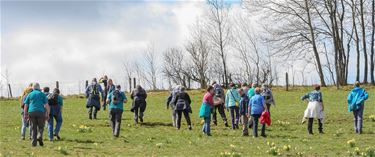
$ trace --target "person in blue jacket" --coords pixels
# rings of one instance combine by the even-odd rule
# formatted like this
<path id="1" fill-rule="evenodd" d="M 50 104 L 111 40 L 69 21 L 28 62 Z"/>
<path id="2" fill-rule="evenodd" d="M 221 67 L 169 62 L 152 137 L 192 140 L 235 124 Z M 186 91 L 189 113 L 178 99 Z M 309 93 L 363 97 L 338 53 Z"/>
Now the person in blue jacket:
<path id="1" fill-rule="evenodd" d="M 53 141 L 53 138 L 55 135 L 58 140 L 60 139 L 59 133 L 62 125 L 63 120 L 62 118 L 63 100 L 62 96 L 60 94 L 60 90 L 57 88 L 56 87 L 53 91 L 53 93 L 51 93 L 47 96 L 48 98 L 48 102 L 50 109 L 50 119 L 49 119 L 47 127 L 48 127 L 48 136 L 50 141 Z M 56 126 L 54 130 L 54 127 L 54 120 L 56 120 Z"/>
<path id="2" fill-rule="evenodd" d="M 91 85 L 90 85 L 86 88 L 86 92 L 85 92 L 87 100 L 86 107 L 88 110 L 89 115 L 89 119 L 93 119 L 92 118 L 96 119 L 97 117 L 97 113 L 100 109 L 101 104 L 100 103 L 100 94 L 103 100 L 104 93 L 96 78 L 95 77 L 92 81 Z"/>
<path id="3" fill-rule="evenodd" d="M 119 137 L 120 132 L 121 122 L 123 111 L 123 103 L 125 103 L 127 102 L 127 98 L 124 92 L 121 91 L 121 86 L 119 85 L 117 85 L 115 90 L 110 93 L 109 93 L 106 104 L 109 104 L 109 117 L 111 125 L 113 137 Z"/>
<path id="4" fill-rule="evenodd" d="M 258 86 L 255 90 L 255 94 L 250 100 L 248 110 L 250 111 L 248 111 L 251 115 L 253 122 L 253 137 L 258 137 L 258 124 L 259 118 L 260 118 L 263 111 L 268 111 L 265 101 L 264 97 L 261 94 L 261 90 Z M 263 124 L 262 127 L 261 132 L 261 136 L 266 137 L 265 130 L 265 124 Z"/>
<path id="5" fill-rule="evenodd" d="M 360 87 L 360 83 L 357 81 L 356 80 L 354 89 L 349 93 L 348 98 L 348 108 L 349 112 L 353 112 L 354 118 L 354 127 L 355 131 L 357 134 L 361 134 L 362 132 L 362 126 L 364 106 L 364 102 L 368 99 L 368 94 L 364 89 Z"/>
<path id="6" fill-rule="evenodd" d="M 234 83 L 230 83 L 230 85 L 229 85 L 231 89 L 229 89 L 226 93 L 225 102 L 227 110 L 229 108 L 232 121 L 232 129 L 238 129 L 239 117 L 239 102 L 241 98 L 236 88 Z"/>

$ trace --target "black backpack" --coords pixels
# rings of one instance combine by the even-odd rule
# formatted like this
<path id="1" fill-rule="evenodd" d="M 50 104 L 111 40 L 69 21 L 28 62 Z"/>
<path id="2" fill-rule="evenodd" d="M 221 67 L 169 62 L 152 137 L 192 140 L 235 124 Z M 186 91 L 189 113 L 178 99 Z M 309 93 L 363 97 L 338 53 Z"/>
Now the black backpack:
<path id="1" fill-rule="evenodd" d="M 94 85 L 92 85 L 91 94 L 94 95 L 99 95 L 98 88 L 96 84 Z"/>
<path id="2" fill-rule="evenodd" d="M 55 93 L 51 94 L 48 96 L 48 103 L 50 106 L 54 106 L 58 105 L 58 97 L 59 95 Z"/>
<path id="3" fill-rule="evenodd" d="M 120 99 L 121 95 L 119 94 L 121 94 L 119 90 L 115 90 L 114 92 L 113 90 L 112 97 L 112 103 L 115 104 L 119 103 L 121 98 Z"/>

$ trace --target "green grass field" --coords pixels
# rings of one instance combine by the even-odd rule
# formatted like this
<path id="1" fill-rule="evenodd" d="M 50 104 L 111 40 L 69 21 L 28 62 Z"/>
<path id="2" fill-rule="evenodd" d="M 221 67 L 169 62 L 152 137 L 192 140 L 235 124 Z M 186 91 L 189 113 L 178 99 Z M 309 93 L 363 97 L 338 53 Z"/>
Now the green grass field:
<path id="1" fill-rule="evenodd" d="M 375 115 L 375 87 L 366 87 L 370 96 L 365 106 L 364 119 L 364 132 L 361 136 L 354 134 L 353 125 L 353 115 L 347 111 L 346 97 L 349 91 L 348 89 L 338 90 L 331 88 L 323 88 L 322 92 L 324 97 L 326 118 L 324 126 L 325 134 L 317 134 L 317 121 L 314 125 L 315 134 L 311 136 L 307 134 L 306 125 L 300 124 L 306 104 L 298 99 L 310 89 L 304 88 L 293 89 L 287 92 L 282 89 L 274 89 L 274 94 L 277 106 L 271 109 L 273 124 L 267 128 L 267 138 L 241 137 L 241 130 L 233 130 L 224 126 L 220 118 L 218 126 L 211 126 L 213 136 L 209 137 L 205 136 L 201 133 L 201 120 L 198 116 L 198 111 L 204 91 L 189 91 L 193 100 L 193 114 L 191 114 L 193 125 L 193 131 L 188 130 L 184 118 L 181 131 L 171 126 L 170 110 L 166 110 L 165 102 L 168 92 L 149 93 L 148 106 L 145 115 L 145 123 L 134 126 L 133 115 L 129 110 L 130 102 L 125 105 L 126 111 L 124 112 L 120 137 L 116 139 L 112 137 L 109 125 L 107 111 L 99 111 L 97 120 L 89 120 L 85 109 L 85 99 L 79 98 L 65 98 L 62 129 L 60 135 L 62 139 L 58 141 L 47 141 L 47 130 L 44 134 L 45 146 L 32 148 L 29 140 L 21 141 L 20 136 L 21 117 L 18 101 L 14 100 L 0 100 L 0 156 L 123 156 L 244 156 L 270 156 L 274 155 L 289 156 L 354 156 L 369 155 L 375 148 L 375 119 L 370 119 L 370 115 Z M 347 142 L 352 139 L 356 140 L 351 147 Z M 83 125 L 89 127 L 85 133 L 85 129 L 79 129 Z"/>

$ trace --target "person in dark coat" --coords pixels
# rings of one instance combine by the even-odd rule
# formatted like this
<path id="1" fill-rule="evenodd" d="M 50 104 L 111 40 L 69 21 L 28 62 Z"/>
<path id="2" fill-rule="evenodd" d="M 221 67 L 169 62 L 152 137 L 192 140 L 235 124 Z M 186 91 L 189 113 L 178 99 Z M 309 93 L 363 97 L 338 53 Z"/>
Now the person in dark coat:
<path id="1" fill-rule="evenodd" d="M 97 117 L 97 111 L 101 110 L 100 109 L 100 95 L 101 95 L 103 99 L 104 94 L 102 89 L 100 85 L 97 83 L 97 79 L 95 77 L 92 81 L 92 84 L 87 87 L 86 90 L 86 96 L 87 100 L 86 107 L 88 110 L 89 115 L 89 119 L 93 119 L 92 118 L 96 119 Z"/>
<path id="2" fill-rule="evenodd" d="M 189 94 L 185 92 L 185 87 L 182 87 L 181 86 L 180 91 L 172 101 L 173 104 L 175 104 L 175 109 L 177 113 L 177 129 L 180 129 L 181 125 L 182 113 L 184 114 L 185 119 L 186 119 L 189 130 L 191 130 L 192 129 L 191 124 L 189 113 L 192 113 L 192 110 L 190 106 L 191 102 L 191 100 Z"/>
<path id="3" fill-rule="evenodd" d="M 145 90 L 139 85 L 137 85 L 135 89 L 131 92 L 131 98 L 133 101 L 132 105 L 131 112 L 134 112 L 134 120 L 137 125 L 138 121 L 138 117 L 141 123 L 143 123 L 143 120 L 144 112 L 146 109 L 147 101 L 146 103 L 147 94 Z"/>
<path id="4" fill-rule="evenodd" d="M 104 88 L 104 92 L 102 93 L 104 93 L 102 101 L 103 101 L 103 111 L 105 111 L 107 106 L 106 99 L 107 101 L 107 97 L 109 93 L 107 92 L 109 91 L 108 86 L 108 81 L 109 83 L 108 77 L 109 76 L 105 75 L 103 77 L 99 79 L 99 83 L 103 83 Z"/>
<path id="5" fill-rule="evenodd" d="M 177 113 L 175 108 L 175 104 L 171 101 L 174 99 L 175 99 L 176 95 L 179 93 L 182 86 L 180 85 L 175 86 L 177 87 L 172 88 L 171 92 L 168 98 L 167 99 L 167 105 L 166 103 L 167 109 L 171 108 L 172 112 L 172 121 L 173 127 L 176 127 L 177 125 Z"/>

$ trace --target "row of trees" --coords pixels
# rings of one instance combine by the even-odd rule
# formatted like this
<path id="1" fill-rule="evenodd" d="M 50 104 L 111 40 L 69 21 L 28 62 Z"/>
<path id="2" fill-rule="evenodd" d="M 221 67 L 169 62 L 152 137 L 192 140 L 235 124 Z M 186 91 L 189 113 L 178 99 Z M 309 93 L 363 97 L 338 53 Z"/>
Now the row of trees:
<path id="1" fill-rule="evenodd" d="M 374 78 L 374 18 L 375 14 L 374 10 L 375 0 L 282 0 L 276 1 L 270 0 L 254 1 L 250 0 L 242 2 L 241 9 L 234 9 L 228 4 L 221 0 L 211 0 L 207 1 L 209 7 L 205 15 L 194 22 L 190 29 L 190 35 L 185 43 L 179 47 L 173 47 L 166 50 L 159 56 L 153 43 L 144 51 L 142 62 L 124 63 L 125 70 L 128 76 L 135 76 L 142 79 L 152 89 L 158 89 L 157 83 L 167 79 L 168 85 L 179 84 L 190 87 L 191 82 L 197 83 L 201 88 L 205 88 L 208 83 L 215 80 L 226 85 L 230 82 L 240 82 L 273 83 L 279 79 L 277 69 L 284 64 L 292 64 L 296 61 L 304 61 L 302 76 L 304 76 L 304 71 L 309 64 L 314 65 L 322 86 L 327 86 L 327 80 L 338 87 L 347 84 L 350 71 L 353 66 L 348 63 L 355 63 L 356 80 L 366 83 L 370 82 L 375 85 Z M 354 55 L 358 56 L 354 62 L 350 60 Z M 364 75 L 360 78 L 361 70 Z"/>

